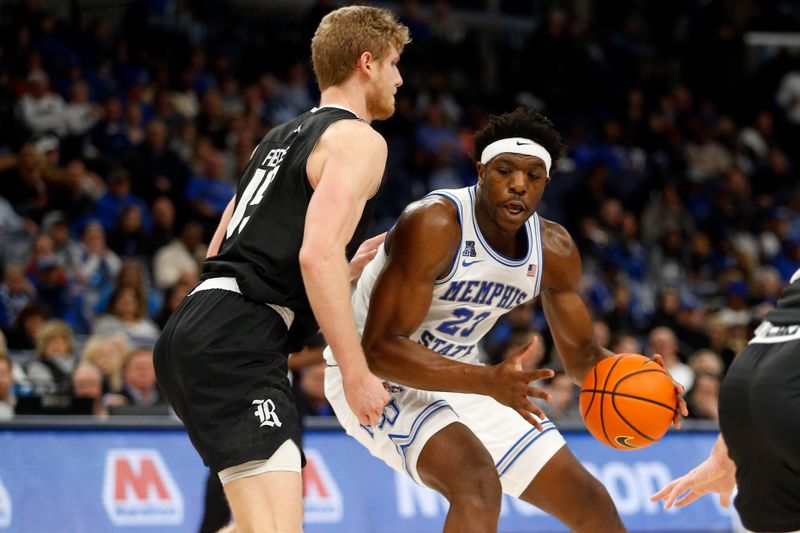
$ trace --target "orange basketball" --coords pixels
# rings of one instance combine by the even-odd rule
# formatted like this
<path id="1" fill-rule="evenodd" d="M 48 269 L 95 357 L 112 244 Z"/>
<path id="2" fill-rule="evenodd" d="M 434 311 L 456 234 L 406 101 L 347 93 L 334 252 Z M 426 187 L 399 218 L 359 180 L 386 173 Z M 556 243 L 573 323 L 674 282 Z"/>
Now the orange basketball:
<path id="1" fill-rule="evenodd" d="M 613 448 L 628 450 L 646 447 L 660 439 L 668 430 L 677 408 L 677 399 L 673 383 L 668 373 L 657 363 L 642 355 L 626 353 L 613 356 L 600 361 L 585 377 L 580 394 L 580 409 L 586 426 L 595 438 Z"/>

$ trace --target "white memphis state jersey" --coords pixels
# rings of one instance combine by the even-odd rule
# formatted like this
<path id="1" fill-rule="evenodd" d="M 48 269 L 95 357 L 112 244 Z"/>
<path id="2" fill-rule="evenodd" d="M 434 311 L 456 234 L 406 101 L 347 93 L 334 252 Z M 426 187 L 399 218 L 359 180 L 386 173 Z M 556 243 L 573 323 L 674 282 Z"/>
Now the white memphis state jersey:
<path id="1" fill-rule="evenodd" d="M 539 214 L 533 213 L 524 226 L 528 245 L 524 255 L 517 259 L 508 258 L 493 249 L 480 230 L 475 216 L 476 186 L 466 188 L 433 191 L 428 196 L 439 195 L 453 202 L 458 210 L 461 227 L 461 241 L 448 274 L 435 283 L 432 301 L 426 318 L 411 338 L 443 356 L 467 362 L 478 363 L 477 343 L 492 327 L 498 318 L 513 308 L 536 297 L 540 291 L 543 262 Z M 372 289 L 387 260 L 383 244 L 376 256 L 364 269 L 352 297 L 354 315 L 359 332 L 363 332 Z"/>

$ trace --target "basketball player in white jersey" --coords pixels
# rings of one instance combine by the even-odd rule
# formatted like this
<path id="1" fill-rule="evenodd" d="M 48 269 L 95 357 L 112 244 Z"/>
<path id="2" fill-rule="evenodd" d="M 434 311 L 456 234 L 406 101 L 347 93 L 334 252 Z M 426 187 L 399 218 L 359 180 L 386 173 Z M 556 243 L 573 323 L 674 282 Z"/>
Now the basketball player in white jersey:
<path id="1" fill-rule="evenodd" d="M 378 426 L 361 426 L 345 400 L 335 350 L 327 349 L 326 394 L 345 430 L 389 466 L 444 495 L 451 502 L 444 531 L 497 531 L 502 491 L 530 502 L 578 532 L 617 532 L 625 530 L 606 490 L 572 455 L 556 428 L 527 397 L 548 398 L 546 392 L 529 386 L 530 381 L 553 374 L 550 370 L 522 371 L 521 360 L 534 349 L 531 345 L 498 366 L 481 366 L 477 359 L 477 343 L 506 311 L 541 294 L 544 311 L 568 375 L 578 384 L 597 361 L 612 355 L 595 341 L 590 315 L 578 295 L 581 263 L 575 244 L 563 227 L 535 213 L 551 175 L 552 166 L 565 148 L 551 122 L 533 110 L 520 109 L 494 118 L 475 137 L 478 183 L 472 188 L 436 191 L 406 208 L 373 261 L 364 269 L 353 297 L 354 316 L 363 333 L 362 343 L 372 372 L 385 379 L 392 398 Z"/>

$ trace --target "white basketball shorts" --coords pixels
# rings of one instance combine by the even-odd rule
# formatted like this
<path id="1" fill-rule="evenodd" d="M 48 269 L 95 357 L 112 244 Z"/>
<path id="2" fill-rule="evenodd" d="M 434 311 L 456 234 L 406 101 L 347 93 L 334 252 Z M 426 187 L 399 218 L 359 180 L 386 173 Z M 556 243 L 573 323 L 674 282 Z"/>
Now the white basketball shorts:
<path id="1" fill-rule="evenodd" d="M 329 366 L 325 373 L 325 394 L 346 432 L 367 448 L 371 453 L 399 472 L 408 474 L 418 483 L 423 484 L 416 470 L 417 460 L 427 441 L 437 432 L 451 423 L 459 422 L 467 426 L 482 442 L 494 460 L 504 493 L 518 498 L 543 467 L 566 442 L 550 420 L 542 421 L 544 431 L 540 432 L 514 410 L 497 402 L 493 398 L 480 395 L 424 391 L 391 384 L 388 389 L 392 397 L 378 426 L 368 427 L 361 425 L 347 403 L 344 393 L 341 372 L 337 366 Z"/>

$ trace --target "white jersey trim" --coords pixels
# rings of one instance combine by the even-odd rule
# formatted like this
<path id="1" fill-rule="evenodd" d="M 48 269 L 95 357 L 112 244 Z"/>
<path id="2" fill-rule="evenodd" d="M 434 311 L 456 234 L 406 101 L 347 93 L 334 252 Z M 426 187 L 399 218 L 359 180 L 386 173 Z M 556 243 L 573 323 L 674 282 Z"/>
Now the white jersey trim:
<path id="1" fill-rule="evenodd" d="M 436 195 L 449 199 L 456 207 L 458 212 L 459 225 L 463 234 L 463 210 L 460 199 L 459 199 L 454 195 L 446 191 L 440 190 L 431 192 L 427 195 L 428 197 Z M 459 242 L 459 246 L 452 260 L 450 269 L 445 277 L 435 281 L 434 285 L 439 285 L 447 282 L 454 276 L 458 268 L 458 261 L 460 256 L 463 243 L 463 235 Z"/>
<path id="2" fill-rule="evenodd" d="M 494 249 L 482 233 L 476 219 L 478 218 L 473 215 L 472 222 L 474 231 L 478 240 L 484 248 L 494 260 L 505 266 L 512 267 L 522 266 L 529 261 L 532 252 L 533 242 L 530 225 L 527 220 L 525 224 L 527 243 L 527 253 L 524 258 L 516 259 L 507 257 Z M 475 195 L 476 185 L 468 188 L 471 207 L 474 214 L 475 208 Z M 535 212 L 532 216 L 538 218 L 538 216 Z"/>

